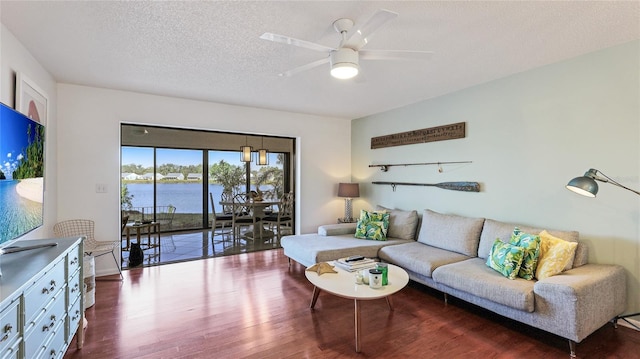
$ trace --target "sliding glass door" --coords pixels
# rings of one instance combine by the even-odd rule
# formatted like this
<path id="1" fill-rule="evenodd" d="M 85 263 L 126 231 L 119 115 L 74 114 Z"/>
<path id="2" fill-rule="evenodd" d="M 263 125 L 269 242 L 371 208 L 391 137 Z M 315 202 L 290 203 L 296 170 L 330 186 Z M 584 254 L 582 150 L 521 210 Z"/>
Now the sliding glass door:
<path id="1" fill-rule="evenodd" d="M 203 183 L 206 179 L 203 174 L 203 150 L 193 150 L 158 148 L 156 152 L 156 179 L 155 183 L 156 211 L 156 218 L 166 230 L 177 230 L 202 228 L 202 222 L 203 214 L 207 212 L 202 203 L 203 193 Z"/>
<path id="2" fill-rule="evenodd" d="M 161 232 L 209 228 L 211 224 L 210 214 L 212 210 L 209 194 L 212 194 L 218 213 L 222 210 L 219 203 L 222 199 L 222 192 L 239 193 L 260 192 L 266 200 L 276 200 L 292 190 L 292 153 L 285 151 L 268 151 L 268 165 L 257 165 L 254 152 L 253 162 L 241 162 L 239 146 L 225 144 L 226 137 L 232 138 L 237 135 L 215 133 L 217 141 L 206 141 L 212 147 L 220 147 L 224 149 L 203 149 L 175 148 L 156 144 L 173 142 L 184 133 L 184 143 L 188 144 L 196 132 L 191 130 L 171 130 L 170 136 L 163 136 L 162 128 L 141 129 L 134 125 L 123 125 L 123 144 L 121 148 L 121 207 L 124 215 L 129 215 L 129 221 L 153 220 L 161 223 Z M 294 148 L 293 139 L 271 139 L 272 145 L 284 149 Z M 225 149 L 225 147 L 232 147 L 237 150 Z M 152 135 L 158 135 L 158 140 L 154 139 Z"/>

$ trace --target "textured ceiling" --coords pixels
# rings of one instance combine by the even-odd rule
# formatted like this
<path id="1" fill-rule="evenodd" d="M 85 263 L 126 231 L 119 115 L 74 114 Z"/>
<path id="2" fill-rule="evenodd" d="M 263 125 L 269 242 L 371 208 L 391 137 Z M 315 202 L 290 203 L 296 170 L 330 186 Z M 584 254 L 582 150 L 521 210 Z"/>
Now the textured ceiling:
<path id="1" fill-rule="evenodd" d="M 0 5 L 1 21 L 51 74 L 59 82 L 115 89 L 351 119 L 381 112 L 548 64 L 640 38 L 640 2 L 636 1 L 491 1 L 382 1 L 191 1 L 187 2 L 111 1 L 2 1 Z M 365 49 L 429 50 L 435 53 L 431 61 L 361 61 L 361 75 L 351 80 L 332 79 L 327 65 L 287 78 L 276 74 L 321 58 L 323 53 L 258 39 L 263 32 L 271 32 L 336 47 L 341 39 L 331 26 L 333 21 L 344 16 L 358 23 L 365 21 L 381 7 L 400 14 L 378 30 Z"/>

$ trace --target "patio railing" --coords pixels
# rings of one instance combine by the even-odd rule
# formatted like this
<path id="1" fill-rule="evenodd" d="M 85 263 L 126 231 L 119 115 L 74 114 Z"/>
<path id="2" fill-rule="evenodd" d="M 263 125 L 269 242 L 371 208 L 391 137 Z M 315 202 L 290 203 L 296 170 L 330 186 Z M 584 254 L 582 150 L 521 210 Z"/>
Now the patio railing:
<path id="1" fill-rule="evenodd" d="M 161 206 L 155 207 L 155 212 L 153 206 L 145 207 L 132 207 L 128 210 L 123 210 L 123 215 L 129 215 L 129 222 L 152 220 L 160 223 L 161 231 L 164 230 L 171 229 L 176 209 L 175 206 L 170 205 L 168 206 Z"/>

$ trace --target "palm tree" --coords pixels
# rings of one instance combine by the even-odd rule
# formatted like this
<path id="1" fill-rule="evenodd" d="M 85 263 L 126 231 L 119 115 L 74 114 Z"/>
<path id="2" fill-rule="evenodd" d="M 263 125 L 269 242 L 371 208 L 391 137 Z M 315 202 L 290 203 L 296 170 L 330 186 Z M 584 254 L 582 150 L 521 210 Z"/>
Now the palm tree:
<path id="1" fill-rule="evenodd" d="M 283 177 L 281 168 L 268 166 L 269 167 L 263 167 L 258 171 L 252 171 L 252 175 L 257 192 L 260 193 L 260 186 L 265 185 L 271 185 L 275 194 L 280 197 L 282 195 Z"/>
<path id="2" fill-rule="evenodd" d="M 223 192 L 229 193 L 233 193 L 245 179 L 245 172 L 243 168 L 228 163 L 221 159 L 220 162 L 212 165 L 210 169 L 210 177 L 212 181 L 218 183 L 223 186 Z"/>

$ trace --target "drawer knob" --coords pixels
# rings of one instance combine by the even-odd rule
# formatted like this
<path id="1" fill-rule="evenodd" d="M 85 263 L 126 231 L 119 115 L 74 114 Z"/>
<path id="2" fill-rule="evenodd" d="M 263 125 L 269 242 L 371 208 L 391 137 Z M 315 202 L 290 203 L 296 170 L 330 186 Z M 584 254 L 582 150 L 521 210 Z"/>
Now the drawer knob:
<path id="1" fill-rule="evenodd" d="M 49 289 L 48 287 L 47 289 L 46 287 L 42 289 L 42 293 L 44 294 L 48 294 L 54 291 L 56 286 L 56 284 L 55 280 L 51 280 Z"/>
<path id="2" fill-rule="evenodd" d="M 4 342 L 5 341 L 9 338 L 9 334 L 10 334 L 13 328 L 11 324 L 6 324 L 4 328 L 4 335 L 0 341 L 0 342 Z"/>
<path id="3" fill-rule="evenodd" d="M 47 326 L 48 325 L 43 326 L 42 331 L 44 332 L 48 331 L 54 327 L 55 325 L 56 317 L 55 315 L 51 315 L 50 320 L 51 318 L 51 323 Z"/>

